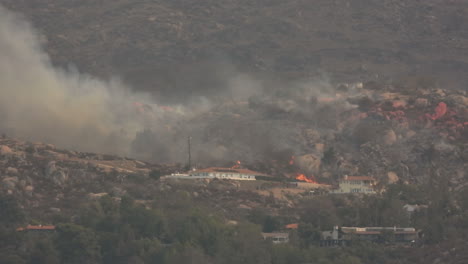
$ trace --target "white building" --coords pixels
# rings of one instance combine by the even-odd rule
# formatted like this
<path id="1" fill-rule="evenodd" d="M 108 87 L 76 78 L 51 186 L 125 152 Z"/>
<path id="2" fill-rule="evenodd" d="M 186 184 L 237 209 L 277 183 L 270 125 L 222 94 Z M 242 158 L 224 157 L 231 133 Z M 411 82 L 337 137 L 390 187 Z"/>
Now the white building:
<path id="1" fill-rule="evenodd" d="M 206 178 L 230 179 L 233 180 L 256 180 L 256 176 L 268 176 L 260 172 L 252 171 L 247 169 L 227 168 L 211 167 L 209 168 L 196 170 L 189 173 L 189 177 Z"/>
<path id="2" fill-rule="evenodd" d="M 375 188 L 376 181 L 374 178 L 366 176 L 347 176 L 347 175 L 339 181 L 339 188 L 333 191 L 332 193 L 340 193 L 344 194 L 349 193 L 357 193 L 372 194 L 376 193 Z"/>
<path id="3" fill-rule="evenodd" d="M 290 242 L 289 241 L 289 233 L 262 233 L 264 240 L 270 241 L 275 244 L 286 243 Z"/>
<path id="4" fill-rule="evenodd" d="M 189 179 L 212 179 L 216 178 L 220 179 L 241 180 L 256 180 L 256 176 L 268 176 L 268 175 L 258 172 L 246 169 L 232 168 L 210 167 L 211 168 L 201 169 L 191 171 L 186 174 L 182 174 L 178 173 L 167 176 L 168 178 Z"/>
<path id="5" fill-rule="evenodd" d="M 384 242 L 385 239 L 391 238 L 395 242 L 414 242 L 418 240 L 419 236 L 419 231 L 412 227 L 365 227 L 341 227 L 335 226 L 332 231 L 323 231 L 322 234 L 321 244 L 325 246 L 346 245 L 343 241 L 359 240 L 363 240 L 379 242 Z"/>

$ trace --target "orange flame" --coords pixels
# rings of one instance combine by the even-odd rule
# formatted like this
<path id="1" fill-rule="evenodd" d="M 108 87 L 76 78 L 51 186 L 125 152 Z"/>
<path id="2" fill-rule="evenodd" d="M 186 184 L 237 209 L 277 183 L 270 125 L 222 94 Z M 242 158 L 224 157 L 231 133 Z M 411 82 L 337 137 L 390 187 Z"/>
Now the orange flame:
<path id="1" fill-rule="evenodd" d="M 311 183 L 317 183 L 313 178 L 313 176 L 312 176 L 309 178 L 303 174 L 297 174 L 296 178 L 294 179 L 298 179 L 297 180 L 306 182 Z"/>
<path id="2" fill-rule="evenodd" d="M 232 169 L 236 169 L 240 167 L 241 163 L 242 162 L 238 161 L 235 163 L 237 164 L 230 168 Z"/>
<path id="3" fill-rule="evenodd" d="M 435 109 L 435 114 L 427 114 L 426 116 L 431 119 L 434 120 L 436 120 L 444 116 L 447 112 L 447 106 L 444 102 L 440 102 L 436 108 Z"/>

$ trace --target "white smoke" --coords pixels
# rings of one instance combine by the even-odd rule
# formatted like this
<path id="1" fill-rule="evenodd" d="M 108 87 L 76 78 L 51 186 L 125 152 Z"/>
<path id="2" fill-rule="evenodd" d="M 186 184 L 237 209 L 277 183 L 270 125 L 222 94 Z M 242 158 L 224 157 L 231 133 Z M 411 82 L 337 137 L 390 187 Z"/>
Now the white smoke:
<path id="1" fill-rule="evenodd" d="M 136 133 L 144 128 L 144 122 L 132 102 L 150 103 L 145 95 L 132 93 L 117 80 L 104 81 L 70 70 L 57 69 L 52 66 L 50 59 L 40 46 L 39 36 L 24 19 L 0 6 L 0 130 L 13 136 L 33 140 L 39 140 L 53 143 L 61 146 L 90 151 L 97 151 L 124 154 L 128 153 L 130 144 Z"/>

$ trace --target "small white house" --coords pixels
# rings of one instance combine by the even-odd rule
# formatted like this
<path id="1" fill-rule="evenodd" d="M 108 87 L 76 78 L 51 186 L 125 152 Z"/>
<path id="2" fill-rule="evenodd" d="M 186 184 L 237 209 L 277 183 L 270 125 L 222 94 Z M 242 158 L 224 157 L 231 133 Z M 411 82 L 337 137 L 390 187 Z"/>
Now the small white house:
<path id="1" fill-rule="evenodd" d="M 375 187 L 376 181 L 374 178 L 366 176 L 347 176 L 347 175 L 339 181 L 339 188 L 333 191 L 332 193 L 340 193 L 344 194 L 351 193 L 357 193 L 372 194 L 376 193 L 375 191 Z"/>
<path id="2" fill-rule="evenodd" d="M 264 240 L 266 240 L 270 241 L 275 244 L 286 243 L 290 242 L 289 241 L 289 233 L 262 233 Z"/>
<path id="3" fill-rule="evenodd" d="M 253 171 L 246 169 L 227 168 L 211 167 L 212 168 L 201 169 L 189 172 L 189 177 L 200 178 L 216 178 L 221 179 L 242 180 L 256 180 L 256 176 L 266 176 L 265 174 L 258 172 Z"/>

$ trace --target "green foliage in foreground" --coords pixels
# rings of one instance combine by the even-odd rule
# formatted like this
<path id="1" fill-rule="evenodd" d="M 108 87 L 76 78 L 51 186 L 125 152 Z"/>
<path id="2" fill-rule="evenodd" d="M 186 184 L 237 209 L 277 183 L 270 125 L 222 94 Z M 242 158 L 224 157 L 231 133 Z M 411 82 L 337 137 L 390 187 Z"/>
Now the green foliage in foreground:
<path id="1" fill-rule="evenodd" d="M 31 222 L 11 197 L 0 196 L 0 222 L 0 263 L 48 264 L 63 263 L 118 264 L 163 263 L 263 264 L 316 263 L 320 264 L 413 263 L 415 259 L 408 256 L 415 249 L 393 247 L 391 234 L 383 234 L 383 244 L 354 241 L 350 247 L 320 248 L 320 231 L 330 229 L 335 225 L 356 226 L 413 226 L 424 231 L 424 239 L 420 242 L 429 245 L 439 243 L 449 238 L 455 238 L 468 228 L 466 223 L 467 191 L 463 189 L 456 197 L 440 186 L 430 195 L 419 188 L 403 185 L 391 185 L 384 194 L 370 197 L 342 196 L 315 196 L 304 198 L 296 208 L 300 221 L 298 230 L 291 232 L 289 244 L 276 245 L 263 240 L 260 233 L 279 230 L 288 221 L 286 216 L 272 216 L 267 210 L 255 209 L 235 225 L 227 223 L 226 218 L 211 208 L 207 209 L 191 201 L 189 194 L 183 191 L 174 192 L 170 198 L 157 200 L 150 205 L 123 196 L 121 200 L 107 196 L 83 205 L 70 220 L 60 220 L 55 232 L 16 232 L 15 227 Z M 427 200 L 428 208 L 409 217 L 401 207 L 406 203 L 417 203 Z"/>

